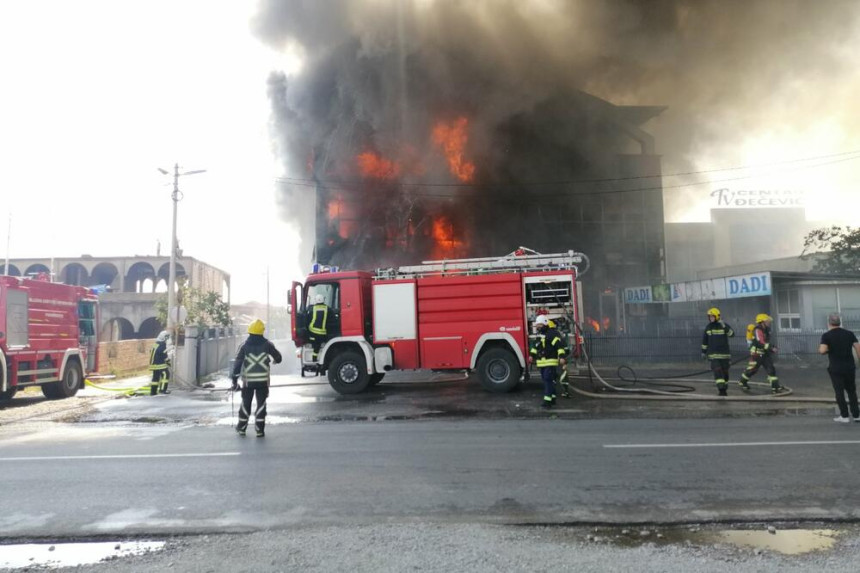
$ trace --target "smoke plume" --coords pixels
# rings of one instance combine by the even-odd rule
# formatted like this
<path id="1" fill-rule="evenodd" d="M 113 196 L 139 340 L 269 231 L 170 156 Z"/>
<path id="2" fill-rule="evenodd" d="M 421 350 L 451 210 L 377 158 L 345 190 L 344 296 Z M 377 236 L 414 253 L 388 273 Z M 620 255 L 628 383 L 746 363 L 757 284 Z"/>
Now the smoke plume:
<path id="1" fill-rule="evenodd" d="M 304 260 L 310 261 L 311 228 L 322 223 L 313 213 L 327 211 L 341 226 L 328 232 L 326 258 L 347 265 L 396 262 L 393 253 L 449 256 L 497 254 L 517 246 L 519 236 L 527 236 L 531 247 L 542 248 L 552 243 L 553 227 L 545 225 L 563 192 L 597 192 L 609 184 L 590 181 L 610 172 L 619 151 L 641 152 L 624 133 L 602 129 L 600 119 L 614 113 L 614 106 L 667 106 L 642 128 L 654 135 L 666 174 L 731 164 L 738 146 L 754 133 L 787 138 L 805 133 L 811 121 L 839 124 L 841 133 L 860 133 L 855 106 L 860 90 L 856 63 L 859 3 L 853 0 L 625 0 L 402 0 L 261 0 L 253 29 L 269 46 L 301 54 L 302 70 L 291 76 L 273 72 L 269 85 L 278 150 L 284 160 L 283 213 L 305 229 Z M 666 218 L 672 220 L 706 195 L 702 190 L 679 188 L 665 191 Z M 843 139 L 839 144 L 860 146 L 860 140 Z"/>

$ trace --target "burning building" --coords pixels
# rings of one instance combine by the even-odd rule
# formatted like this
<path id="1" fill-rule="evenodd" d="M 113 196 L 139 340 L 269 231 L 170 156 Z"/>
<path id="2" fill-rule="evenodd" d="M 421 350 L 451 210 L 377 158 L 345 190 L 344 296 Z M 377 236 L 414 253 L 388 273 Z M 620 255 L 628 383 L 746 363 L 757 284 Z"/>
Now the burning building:
<path id="1" fill-rule="evenodd" d="M 531 68 L 523 60 L 518 74 L 506 73 L 502 53 L 483 37 L 479 21 L 456 19 L 465 9 L 458 3 L 436 3 L 430 14 L 441 21 L 451 17 L 448 34 L 432 40 L 408 2 L 385 4 L 391 27 L 374 26 L 372 34 L 351 34 L 340 19 L 348 12 L 344 3 L 307 4 L 286 2 L 279 5 L 293 20 L 278 20 L 279 31 L 303 46 L 306 58 L 303 71 L 298 75 L 273 74 L 268 89 L 274 112 L 274 131 L 289 174 L 281 180 L 282 209 L 303 230 L 305 265 L 312 261 L 344 267 L 369 269 L 436 259 L 490 256 L 507 253 L 522 245 L 544 253 L 573 249 L 588 254 L 593 264 L 584 280 L 586 312 L 600 328 L 611 328 L 617 318 L 615 306 L 617 287 L 662 280 L 663 208 L 660 161 L 652 136 L 641 127 L 663 111 L 663 107 L 617 105 L 584 92 L 562 69 L 539 63 Z M 521 53 L 507 55 L 522 60 L 532 48 Z"/>

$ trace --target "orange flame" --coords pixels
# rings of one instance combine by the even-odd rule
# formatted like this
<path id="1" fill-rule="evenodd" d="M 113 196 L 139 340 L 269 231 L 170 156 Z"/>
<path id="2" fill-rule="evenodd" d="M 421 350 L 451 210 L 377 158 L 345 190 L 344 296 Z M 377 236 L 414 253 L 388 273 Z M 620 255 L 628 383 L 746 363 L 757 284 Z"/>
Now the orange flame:
<path id="1" fill-rule="evenodd" d="M 602 326 L 604 331 L 609 330 L 611 323 L 611 321 L 609 317 L 603 317 L 602 320 Z"/>
<path id="2" fill-rule="evenodd" d="M 599 322 L 594 319 L 590 317 L 589 316 L 586 320 L 589 325 L 591 326 L 594 331 L 599 333 L 601 331 L 601 327 Z"/>
<path id="3" fill-rule="evenodd" d="M 474 164 L 466 160 L 463 155 L 464 149 L 468 139 L 467 127 L 469 122 L 465 117 L 461 117 L 450 124 L 440 123 L 435 126 L 432 133 L 432 139 L 435 144 L 441 147 L 446 157 L 451 173 L 463 182 L 469 182 L 473 179 L 476 168 Z"/>
<path id="4" fill-rule="evenodd" d="M 373 152 L 368 151 L 358 155 L 356 158 L 360 171 L 363 176 L 379 179 L 396 179 L 400 174 L 401 169 L 398 163 L 384 158 Z"/>
<path id="5" fill-rule="evenodd" d="M 434 217 L 432 224 L 431 235 L 436 244 L 431 255 L 435 259 L 453 258 L 465 244 L 456 238 L 454 231 L 453 225 L 447 217 L 443 216 Z"/>

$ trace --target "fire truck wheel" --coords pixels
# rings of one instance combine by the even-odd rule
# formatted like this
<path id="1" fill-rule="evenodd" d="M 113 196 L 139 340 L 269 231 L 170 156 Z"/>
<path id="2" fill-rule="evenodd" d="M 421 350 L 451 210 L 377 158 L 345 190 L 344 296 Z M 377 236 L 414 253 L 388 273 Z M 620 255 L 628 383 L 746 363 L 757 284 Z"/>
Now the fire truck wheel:
<path id="1" fill-rule="evenodd" d="M 50 399 L 60 399 L 74 396 L 82 384 L 83 380 L 83 373 L 80 364 L 76 361 L 70 359 L 63 374 L 62 379 L 58 382 L 51 383 L 42 385 L 43 394 Z"/>
<path id="2" fill-rule="evenodd" d="M 17 392 L 17 387 L 12 387 L 5 391 L 0 391 L 0 402 L 5 401 L 11 400 Z"/>
<path id="3" fill-rule="evenodd" d="M 369 376 L 369 386 L 373 386 L 379 383 L 384 378 L 385 374 L 386 373 L 376 373 Z"/>
<path id="4" fill-rule="evenodd" d="M 508 350 L 501 348 L 491 348 L 481 355 L 476 368 L 480 383 L 487 390 L 494 393 L 503 393 L 512 391 L 518 385 L 521 373 L 521 369 L 515 356 Z"/>
<path id="5" fill-rule="evenodd" d="M 363 355 L 354 351 L 345 351 L 334 357 L 328 369 L 328 377 L 330 385 L 340 394 L 355 394 L 363 392 L 368 386 L 370 382 L 370 377 L 367 372 L 365 360 Z"/>

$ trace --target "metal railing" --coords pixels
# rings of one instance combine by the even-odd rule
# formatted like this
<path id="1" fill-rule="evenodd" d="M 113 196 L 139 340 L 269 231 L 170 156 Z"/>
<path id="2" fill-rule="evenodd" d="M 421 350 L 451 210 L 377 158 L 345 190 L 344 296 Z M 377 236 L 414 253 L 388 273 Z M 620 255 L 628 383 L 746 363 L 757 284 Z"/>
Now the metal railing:
<path id="1" fill-rule="evenodd" d="M 599 333 L 587 333 L 584 338 L 587 349 L 594 365 L 689 363 L 701 362 L 701 349 L 702 335 L 700 331 L 694 335 L 632 335 L 628 334 L 610 335 Z M 824 359 L 817 353 L 822 332 L 818 331 L 807 332 L 783 332 L 775 335 L 773 340 L 778 349 L 776 360 L 785 363 L 819 364 Z M 730 341 L 733 360 L 747 356 L 749 352 L 744 333 L 738 333 Z"/>

